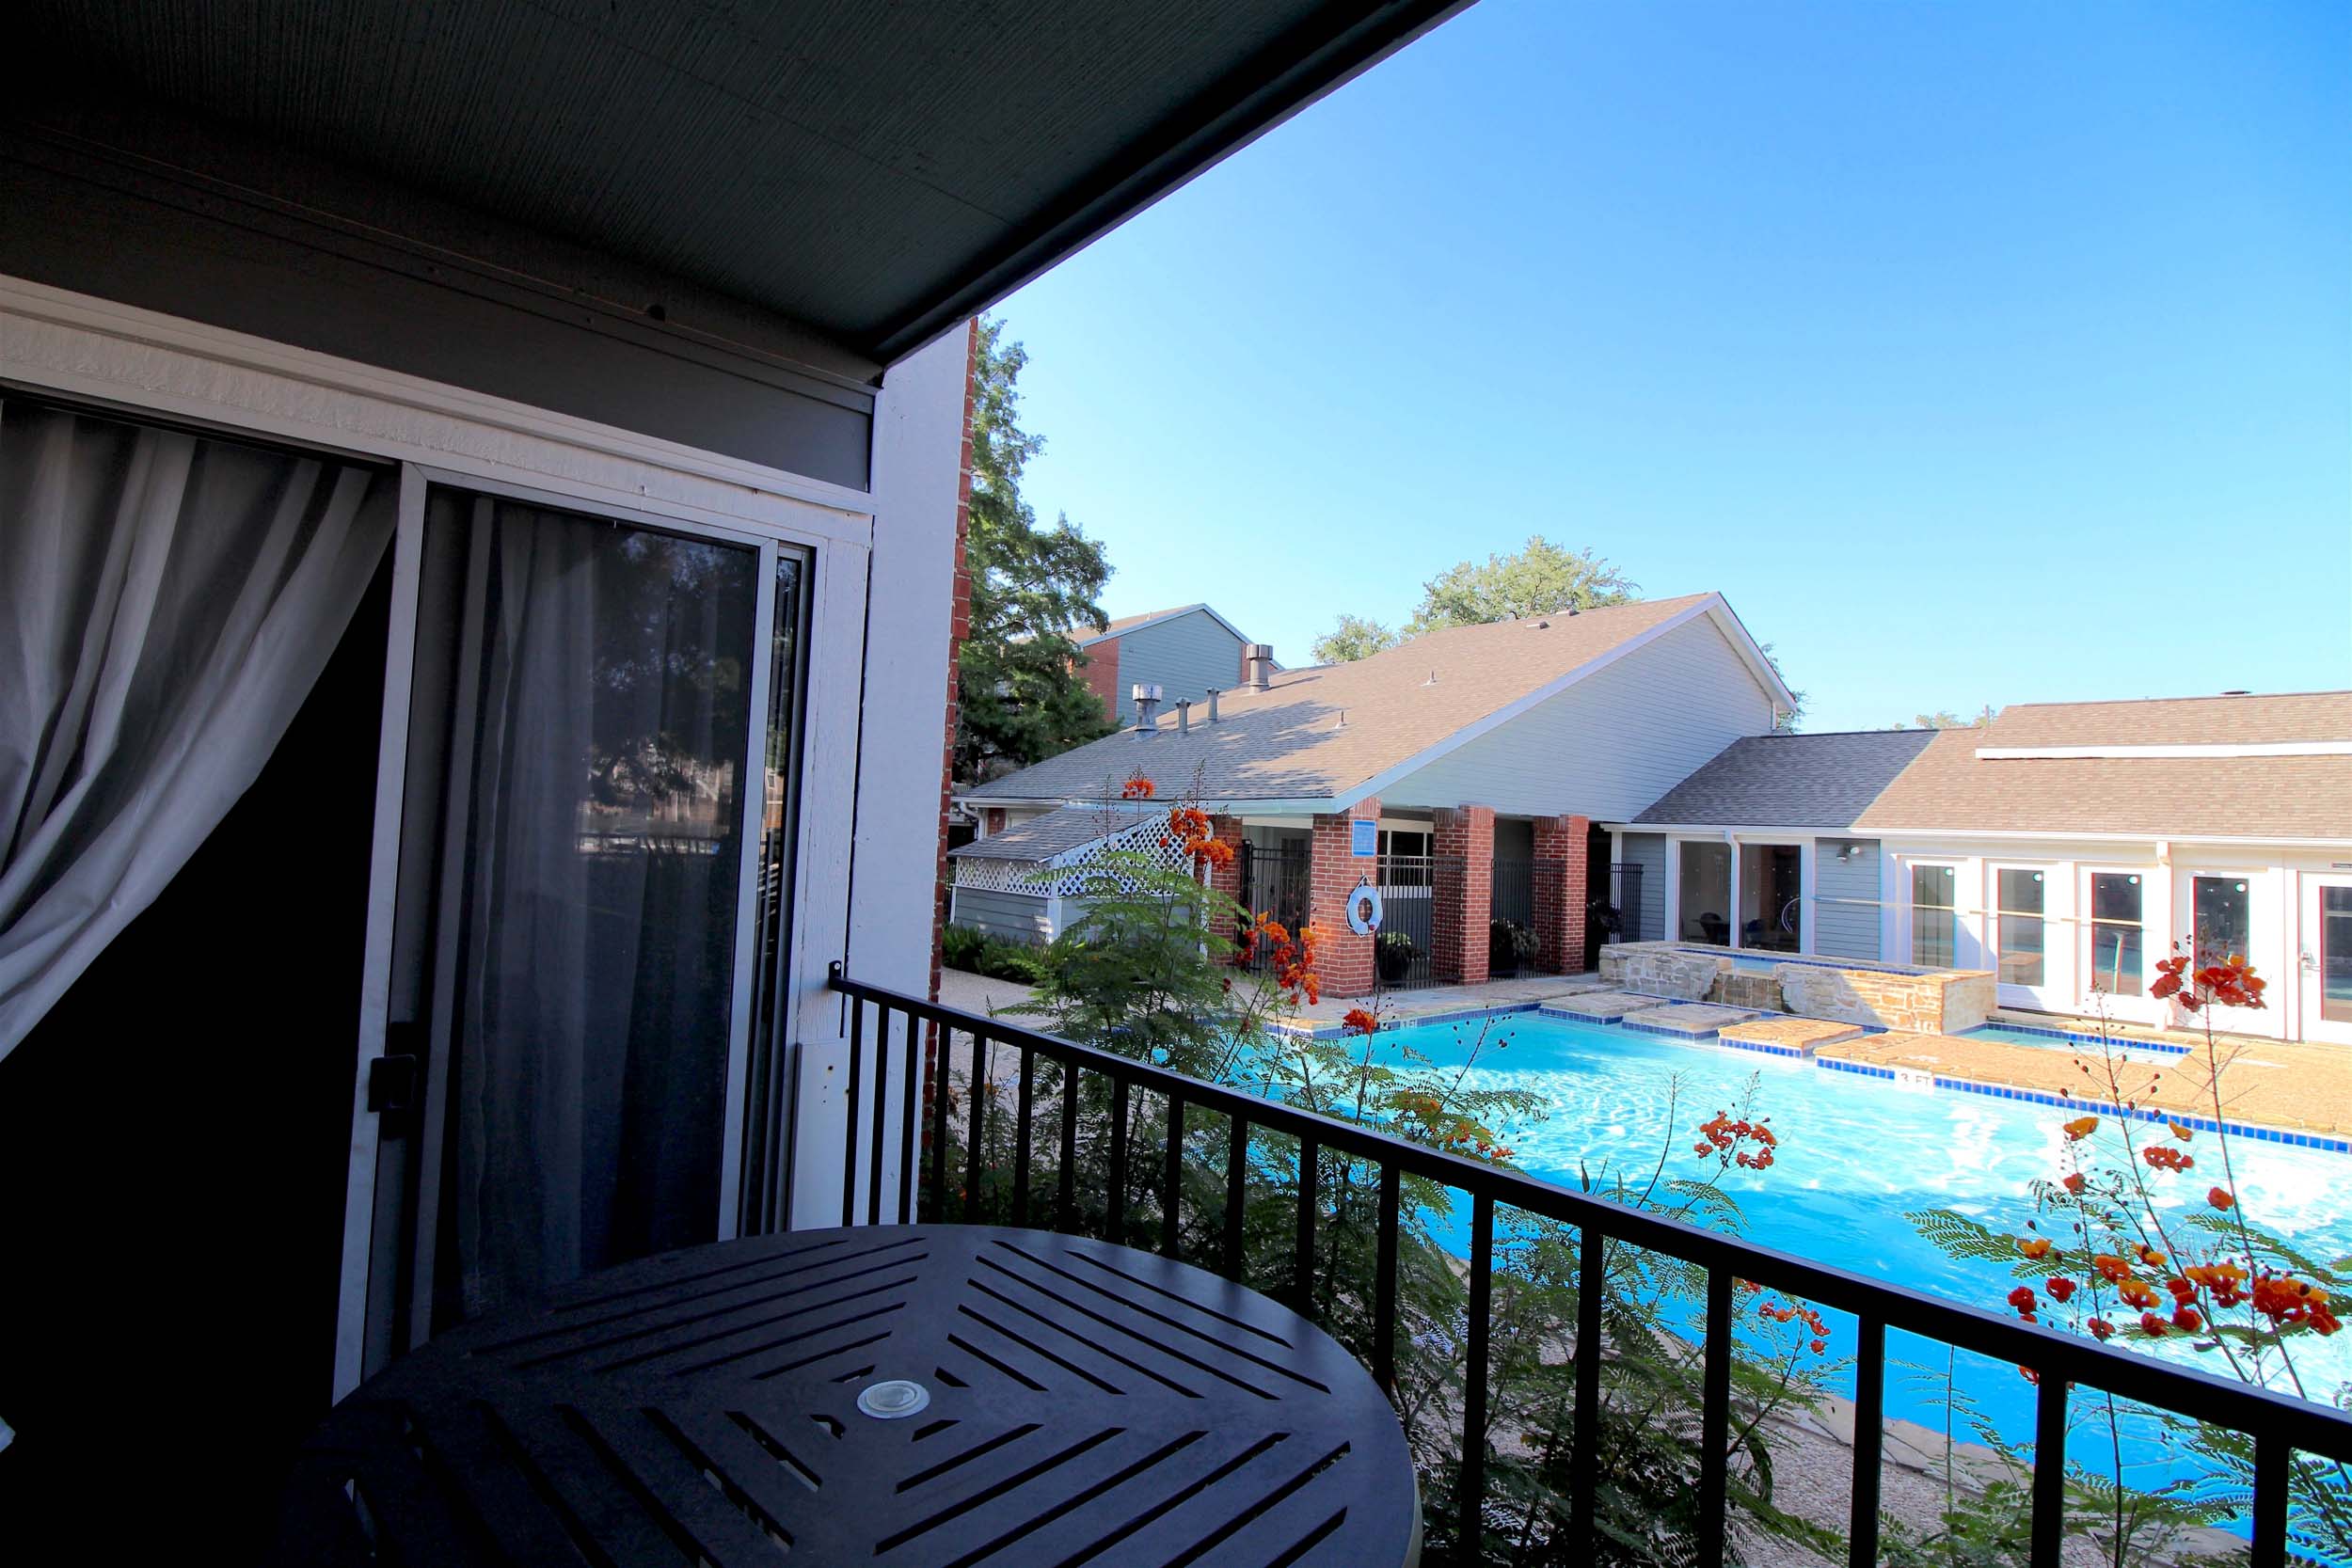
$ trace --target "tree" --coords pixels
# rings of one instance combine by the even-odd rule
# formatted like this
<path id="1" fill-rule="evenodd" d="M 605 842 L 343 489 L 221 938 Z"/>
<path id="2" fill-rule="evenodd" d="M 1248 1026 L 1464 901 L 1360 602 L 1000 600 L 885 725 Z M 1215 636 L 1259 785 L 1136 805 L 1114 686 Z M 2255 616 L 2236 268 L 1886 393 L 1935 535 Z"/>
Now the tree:
<path id="1" fill-rule="evenodd" d="M 1807 692 L 1789 686 L 1791 706 L 1776 714 L 1774 728 L 1777 733 L 1793 734 L 1799 730 L 1804 718 L 1807 703 Z M 1787 686 L 1786 674 L 1777 658 L 1772 643 L 1759 643 L 1759 649 L 1776 675 L 1781 677 L 1783 685 Z"/>
<path id="2" fill-rule="evenodd" d="M 1311 650 L 1313 659 L 1321 665 L 1357 660 L 1396 646 L 1402 640 L 1397 633 L 1376 620 L 1343 613 L 1330 632 L 1316 640 Z"/>
<path id="3" fill-rule="evenodd" d="M 1083 659 L 1069 634 L 1071 629 L 1105 623 L 1098 599 L 1110 573 L 1102 546 L 1063 517 L 1043 529 L 1019 489 L 1025 465 L 1043 448 L 1043 438 L 1020 428 L 1017 379 L 1028 357 L 1021 343 L 1004 341 L 1002 322 L 983 317 L 979 323 L 972 429 L 973 480 L 966 557 L 971 584 L 969 630 L 959 653 L 959 721 L 953 764 L 956 780 L 969 784 L 1036 762 L 1107 733 L 1111 726 L 1082 675 Z"/>
<path id="4" fill-rule="evenodd" d="M 1963 720 L 1948 710 L 1918 714 L 1908 724 L 1899 721 L 1891 727 L 1897 729 L 1912 728 L 1925 730 L 1975 727 L 1979 728 L 1989 727 L 1995 714 L 1994 707 L 1987 703 L 1974 719 Z"/>
<path id="5" fill-rule="evenodd" d="M 1629 602 L 1638 587 L 1592 550 L 1569 550 L 1551 544 L 1539 534 L 1531 537 L 1522 550 L 1509 556 L 1490 555 L 1484 563 L 1465 560 L 1424 584 L 1423 600 L 1403 633 L 1408 639 L 1437 630 Z"/>

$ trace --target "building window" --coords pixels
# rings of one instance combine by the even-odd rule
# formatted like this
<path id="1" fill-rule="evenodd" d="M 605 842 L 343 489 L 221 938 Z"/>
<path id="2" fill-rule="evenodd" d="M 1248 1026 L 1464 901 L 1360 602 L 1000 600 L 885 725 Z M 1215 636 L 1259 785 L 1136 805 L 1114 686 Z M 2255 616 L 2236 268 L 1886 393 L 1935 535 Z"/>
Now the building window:
<path id="1" fill-rule="evenodd" d="M 1912 869 L 1912 962 L 1920 967 L 1949 968 L 1954 961 L 1956 869 L 1947 865 L 1915 865 Z"/>
<path id="2" fill-rule="evenodd" d="M 1802 850 L 1797 845 L 1743 844 L 1740 854 L 1740 946 L 1750 948 L 1793 953 L 1799 950 L 1802 928 Z"/>
<path id="3" fill-rule="evenodd" d="M 1682 940 L 1722 946 L 1729 945 L 1731 927 L 1727 911 L 1730 907 L 1731 847 L 1721 843 L 1691 842 L 1680 844 L 1679 914 Z"/>
<path id="4" fill-rule="evenodd" d="M 2094 873 L 2090 878 L 2091 990 L 2112 995 L 2136 996 L 2142 994 L 2143 917 L 2143 884 L 2139 874 Z"/>
<path id="5" fill-rule="evenodd" d="M 2221 962 L 2231 956 L 2249 956 L 2250 949 L 2250 900 L 2249 881 L 2242 877 L 2198 877 L 2192 879 L 2193 948 L 2198 965 Z"/>
<path id="6" fill-rule="evenodd" d="M 1432 833 L 1425 832 L 1382 830 L 1378 830 L 1376 842 L 1378 879 L 1383 887 L 1429 887 L 1433 884 Z"/>
<path id="7" fill-rule="evenodd" d="M 2046 979 L 2045 878 L 2042 871 L 2005 867 L 1996 872 L 1998 983 L 2022 987 L 2041 987 Z"/>

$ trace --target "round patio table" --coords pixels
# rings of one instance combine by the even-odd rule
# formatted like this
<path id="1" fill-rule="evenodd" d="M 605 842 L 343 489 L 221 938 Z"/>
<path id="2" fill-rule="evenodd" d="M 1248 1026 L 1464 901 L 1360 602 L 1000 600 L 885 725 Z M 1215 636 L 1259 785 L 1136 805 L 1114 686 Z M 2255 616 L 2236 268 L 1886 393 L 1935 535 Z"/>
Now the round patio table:
<path id="1" fill-rule="evenodd" d="M 1372 1379 L 1340 1345 L 1298 1315 L 1215 1275 L 1151 1254 L 1055 1233 L 980 1227 L 913 1226 L 802 1231 L 687 1249 L 602 1273 L 532 1308 L 499 1313 L 441 1336 L 372 1379 L 333 1411 L 300 1454 L 281 1518 L 280 1560 L 658 1564 L 847 1563 L 955 1568 L 1019 1564 L 1412 1565 L 1420 1554 L 1412 1465 L 1396 1418 Z"/>

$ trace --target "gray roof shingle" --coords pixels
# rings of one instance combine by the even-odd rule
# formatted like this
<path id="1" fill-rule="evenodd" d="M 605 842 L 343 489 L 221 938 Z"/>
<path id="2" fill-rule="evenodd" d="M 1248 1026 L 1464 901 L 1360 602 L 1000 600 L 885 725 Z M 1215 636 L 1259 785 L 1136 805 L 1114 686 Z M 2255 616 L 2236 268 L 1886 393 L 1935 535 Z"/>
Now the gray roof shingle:
<path id="1" fill-rule="evenodd" d="M 1120 804 L 1092 803 L 1064 806 L 1018 823 L 950 851 L 953 857 L 1039 862 L 1093 842 L 1137 823 L 1148 811 Z"/>
<path id="2" fill-rule="evenodd" d="M 1848 830 L 1937 734 L 1924 729 L 1841 733 L 1774 735 L 1738 739 L 1633 819 L 1638 824 Z"/>

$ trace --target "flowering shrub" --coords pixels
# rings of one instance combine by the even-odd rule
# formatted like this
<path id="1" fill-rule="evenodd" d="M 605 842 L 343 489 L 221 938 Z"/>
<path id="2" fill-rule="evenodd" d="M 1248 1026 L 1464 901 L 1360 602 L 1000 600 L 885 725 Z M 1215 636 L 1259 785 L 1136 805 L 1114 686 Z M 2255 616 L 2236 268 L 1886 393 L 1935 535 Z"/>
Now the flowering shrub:
<path id="1" fill-rule="evenodd" d="M 2137 1114 L 2162 1078 L 2124 1057 L 2102 1014 L 2099 1056 L 2076 1061 L 2092 1096 L 2118 1114 L 2083 1114 L 2062 1124 L 2061 1168 L 2033 1184 L 2036 1212 L 2017 1237 L 1944 1209 L 1911 1215 L 1923 1233 L 1953 1256 L 2002 1260 L 2026 1280 L 2010 1291 L 2006 1302 L 2026 1322 L 2126 1344 L 2173 1341 L 2242 1382 L 2312 1395 L 2296 1365 L 2296 1344 L 2339 1330 L 2331 1292 L 2352 1283 L 2247 1216 L 2237 1189 L 2220 1087 L 2228 1057 L 2211 1022 L 2214 1007 L 2262 1008 L 2265 982 L 2240 955 L 2201 964 L 2178 952 L 2161 962 L 2151 992 L 2204 1022 L 2203 1087 L 2214 1127 L 2211 1150 L 2222 1179 L 2184 1207 L 2165 1184 L 2198 1169 L 2197 1128 L 2169 1116 L 2152 1137 Z M 2169 1421 L 2184 1449 L 2204 1459 L 2208 1481 L 2156 1495 L 2133 1494 L 2105 1479 L 2069 1476 L 2073 1491 L 2096 1493 L 2102 1511 L 2069 1527 L 2105 1535 L 2117 1563 L 2160 1560 L 2183 1525 L 2230 1517 L 2252 1479 L 2251 1445 L 2246 1435 L 2174 1418 Z M 2295 1466 L 2289 1474 L 2298 1522 L 2352 1558 L 2352 1482 L 2340 1468 Z M 2118 1474 L 2122 1444 L 2113 1399 L 2102 1396 Z"/>

